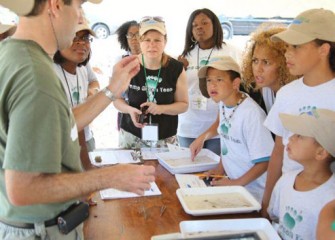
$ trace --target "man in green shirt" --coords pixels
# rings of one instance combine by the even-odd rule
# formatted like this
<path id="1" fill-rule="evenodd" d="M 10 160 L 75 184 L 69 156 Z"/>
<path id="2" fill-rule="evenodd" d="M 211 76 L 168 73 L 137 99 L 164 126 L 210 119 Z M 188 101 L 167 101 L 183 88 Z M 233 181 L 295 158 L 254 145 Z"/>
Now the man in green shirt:
<path id="1" fill-rule="evenodd" d="M 78 133 L 104 109 L 127 88 L 130 80 L 139 70 L 138 60 L 134 57 L 127 57 L 114 66 L 113 73 L 108 86 L 85 103 L 75 108 L 73 114 L 69 107 L 60 81 L 54 72 L 52 64 L 52 56 L 57 50 L 69 47 L 75 35 L 76 25 L 83 21 L 81 10 L 82 0 L 0 0 L 0 4 L 13 10 L 21 16 L 15 33 L 11 39 L 6 39 L 0 43 L 0 161 L 1 167 L 0 172 L 0 239 L 83 239 L 82 224 L 66 235 L 61 234 L 57 228 L 55 219 L 59 214 L 67 209 L 78 199 L 92 192 L 111 187 L 142 194 L 150 187 L 150 182 L 154 181 L 155 168 L 147 166 L 121 165 L 83 172 L 79 157 Z M 90 0 L 97 3 L 102 0 Z"/>

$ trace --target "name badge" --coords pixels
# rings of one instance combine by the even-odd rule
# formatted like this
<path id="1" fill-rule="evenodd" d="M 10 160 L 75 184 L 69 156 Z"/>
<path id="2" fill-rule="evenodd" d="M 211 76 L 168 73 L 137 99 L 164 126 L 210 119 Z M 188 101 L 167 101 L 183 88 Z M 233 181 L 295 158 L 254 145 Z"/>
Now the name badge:
<path id="1" fill-rule="evenodd" d="M 149 124 L 142 128 L 142 140 L 154 141 L 158 141 L 158 124 Z"/>

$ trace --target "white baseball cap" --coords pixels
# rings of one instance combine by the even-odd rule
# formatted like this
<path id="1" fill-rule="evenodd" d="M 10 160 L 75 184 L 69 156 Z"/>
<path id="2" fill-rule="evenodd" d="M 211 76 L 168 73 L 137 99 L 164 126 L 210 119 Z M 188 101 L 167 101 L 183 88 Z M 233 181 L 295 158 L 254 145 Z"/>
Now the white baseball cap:
<path id="1" fill-rule="evenodd" d="M 271 39 L 273 41 L 279 41 L 281 40 L 288 43 L 292 45 L 300 45 L 318 39 L 333 42 L 335 42 L 335 15 L 333 11 L 328 10 L 320 8 L 322 9 L 311 9 L 303 12 L 296 17 L 288 27 L 287 29 L 279 33 L 272 36 Z"/>
<path id="2" fill-rule="evenodd" d="M 316 141 L 334 157 L 335 157 L 335 112 L 327 109 L 314 109 L 309 112 L 298 115 L 293 115 L 280 113 L 279 116 L 285 128 L 289 130 L 290 132 L 304 136 L 311 137 L 315 138 Z"/>
<path id="3" fill-rule="evenodd" d="M 219 57 L 215 57 L 210 60 L 207 65 L 204 66 L 200 68 L 198 72 L 199 82 L 199 87 L 201 92 L 204 97 L 208 98 L 210 97 L 207 90 L 207 86 L 206 79 L 207 69 L 210 67 L 218 70 L 227 71 L 231 70 L 240 73 L 240 68 L 236 61 L 231 57 L 229 56 L 223 56 Z"/>

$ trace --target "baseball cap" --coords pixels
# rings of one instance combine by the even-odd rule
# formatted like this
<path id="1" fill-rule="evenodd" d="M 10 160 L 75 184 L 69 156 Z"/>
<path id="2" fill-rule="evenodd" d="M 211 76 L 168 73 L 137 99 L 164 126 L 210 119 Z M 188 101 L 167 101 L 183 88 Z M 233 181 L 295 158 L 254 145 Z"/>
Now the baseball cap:
<path id="1" fill-rule="evenodd" d="M 35 0 L 0 0 L 0 5 L 2 5 L 4 7 L 8 8 L 12 11 L 21 16 L 27 15 L 32 10 L 34 6 Z M 99 3 L 103 0 L 88 0 L 89 2 L 94 3 Z"/>
<path id="2" fill-rule="evenodd" d="M 296 17 L 288 27 L 287 29 L 271 37 L 271 41 L 279 41 L 281 40 L 288 43 L 292 45 L 299 45 L 318 39 L 333 42 L 335 42 L 335 15 L 333 11 L 320 8 L 321 9 L 311 9 L 303 12 Z"/>
<path id="3" fill-rule="evenodd" d="M 198 72 L 199 82 L 199 87 L 201 92 L 204 97 L 209 98 L 209 93 L 208 95 L 207 88 L 206 79 L 207 69 L 210 67 L 214 68 L 218 70 L 227 71 L 231 70 L 240 73 L 240 68 L 236 61 L 231 57 L 229 56 L 223 56 L 221 57 L 215 57 L 211 58 L 207 65 L 204 66 L 200 68 Z"/>
<path id="4" fill-rule="evenodd" d="M 164 20 L 160 17 L 153 17 L 149 16 L 147 17 L 143 17 L 141 21 L 140 22 L 139 35 L 141 36 L 150 30 L 155 30 L 159 32 L 163 35 L 166 35 L 166 31 L 165 24 Z"/>
<path id="5" fill-rule="evenodd" d="M 279 116 L 285 128 L 290 131 L 296 134 L 309 137 L 313 137 L 322 147 L 328 151 L 328 153 L 335 157 L 335 112 L 327 109 L 313 109 L 312 111 L 298 115 L 293 115 L 281 113 L 280 112 Z"/>
<path id="6" fill-rule="evenodd" d="M 0 22 L 0 34 L 2 34 L 8 32 L 9 37 L 10 36 L 13 35 L 16 29 L 16 26 L 15 25 L 11 25 L 3 24 Z"/>
<path id="7" fill-rule="evenodd" d="M 91 35 L 95 37 L 96 37 L 96 35 L 94 31 L 88 26 L 88 22 L 85 18 L 83 22 L 83 23 L 77 25 L 76 29 L 76 33 L 80 31 L 87 30 L 90 34 Z"/>

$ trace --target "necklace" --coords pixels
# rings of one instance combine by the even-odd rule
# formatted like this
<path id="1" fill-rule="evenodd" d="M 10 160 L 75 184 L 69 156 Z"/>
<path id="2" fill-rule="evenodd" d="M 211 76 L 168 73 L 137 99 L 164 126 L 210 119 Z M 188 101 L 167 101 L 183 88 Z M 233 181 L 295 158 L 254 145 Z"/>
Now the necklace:
<path id="1" fill-rule="evenodd" d="M 224 120 L 228 125 L 230 129 L 231 126 L 230 121 L 234 114 L 236 110 L 242 102 L 246 97 L 246 95 L 242 93 L 242 94 L 239 100 L 236 105 L 233 109 L 231 113 L 227 118 L 225 112 L 225 108 L 226 107 L 222 106 L 222 112 L 223 114 Z"/>
<path id="2" fill-rule="evenodd" d="M 198 43 L 197 59 L 197 67 L 198 71 L 200 67 L 199 56 L 199 52 L 200 48 Z M 205 64 L 203 65 L 207 65 L 209 61 L 211 56 L 214 49 L 214 46 L 211 50 L 209 55 L 207 59 Z"/>
<path id="3" fill-rule="evenodd" d="M 72 108 L 73 106 L 74 108 L 74 104 L 73 102 L 71 90 L 69 85 L 68 80 L 67 78 L 64 70 L 63 67 L 61 67 L 63 74 L 67 87 L 70 98 Z M 78 74 L 76 74 L 77 84 L 77 89 L 78 93 L 77 104 L 79 104 L 80 94 L 79 89 L 79 85 Z"/>

